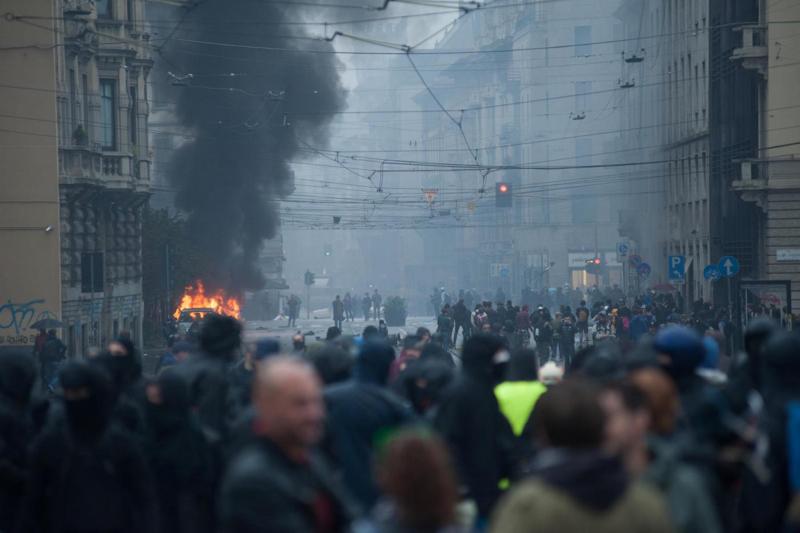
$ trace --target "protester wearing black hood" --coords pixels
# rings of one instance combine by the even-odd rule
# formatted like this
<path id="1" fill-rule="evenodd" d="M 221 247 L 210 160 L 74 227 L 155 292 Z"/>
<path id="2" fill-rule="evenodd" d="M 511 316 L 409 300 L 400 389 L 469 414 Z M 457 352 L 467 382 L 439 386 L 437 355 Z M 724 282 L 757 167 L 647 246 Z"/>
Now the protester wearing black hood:
<path id="1" fill-rule="evenodd" d="M 201 426 L 208 439 L 212 442 L 217 442 L 225 438 L 229 424 L 233 417 L 232 408 L 229 398 L 230 391 L 229 372 L 241 344 L 242 327 L 239 321 L 232 317 L 219 315 L 210 315 L 204 320 L 199 337 L 200 352 L 180 369 L 186 377 L 189 384 L 191 405 L 198 415 Z"/>
<path id="2" fill-rule="evenodd" d="M 327 388 L 324 394 L 328 415 L 327 424 L 328 440 L 333 459 L 341 467 L 345 485 L 366 509 L 371 508 L 378 500 L 379 492 L 373 478 L 371 469 L 376 445 L 390 433 L 413 418 L 410 410 L 386 386 L 388 381 L 390 368 L 395 356 L 393 348 L 384 342 L 367 342 L 362 348 L 356 362 L 353 380 Z"/>
<path id="3" fill-rule="evenodd" d="M 213 531 L 213 502 L 215 478 L 215 469 L 213 453 L 190 410 L 189 389 L 184 379 L 174 370 L 166 370 L 152 383 L 147 386 L 147 427 L 146 452 L 155 480 L 158 505 L 158 531 L 165 533 L 200 533 Z"/>
<path id="4" fill-rule="evenodd" d="M 770 318 L 759 318 L 750 323 L 744 333 L 744 344 L 745 352 L 740 359 L 735 362 L 730 373 L 729 384 L 725 392 L 732 409 L 737 413 L 742 413 L 747 409 L 750 402 L 751 393 L 758 393 L 762 391 L 764 369 L 763 352 L 763 347 L 778 330 L 778 324 Z"/>
<path id="5" fill-rule="evenodd" d="M 797 531 L 800 525 L 797 520 L 797 504 L 791 501 L 800 491 L 796 474 L 800 458 L 800 443 L 797 432 L 800 410 L 800 339 L 797 335 L 781 331 L 772 334 L 761 352 L 763 359 L 761 387 L 765 403 L 760 428 L 767 435 L 769 444 L 766 465 L 768 476 L 760 479 L 747 472 L 744 479 L 740 508 L 743 531 L 762 533 L 781 531 Z M 789 503 L 793 503 L 794 513 L 787 514 Z M 792 518 L 791 530 L 785 521 Z"/>
<path id="6" fill-rule="evenodd" d="M 142 377 L 142 368 L 133 343 L 130 338 L 122 336 L 108 344 L 108 351 L 92 359 L 90 363 L 104 369 L 111 378 L 112 384 L 113 417 L 127 429 L 137 436 L 143 436 L 145 430 L 144 425 L 144 381 Z"/>
<path id="7" fill-rule="evenodd" d="M 509 474 L 514 437 L 508 422 L 500 411 L 494 392 L 494 386 L 502 380 L 509 355 L 501 339 L 493 335 L 478 334 L 469 338 L 464 344 L 462 354 L 462 374 L 445 394 L 433 424 L 447 442 L 452 452 L 462 484 L 466 486 L 469 495 L 476 503 L 480 520 L 486 520 L 500 494 L 498 483 Z"/>
<path id="8" fill-rule="evenodd" d="M 280 353 L 281 349 L 280 342 L 272 338 L 267 338 L 246 345 L 243 358 L 232 367 L 229 374 L 231 389 L 231 400 L 237 416 L 251 403 L 251 392 L 256 366 L 259 362 L 268 357 Z"/>
<path id="9" fill-rule="evenodd" d="M 70 363 L 60 371 L 60 381 L 63 392 L 64 418 L 48 427 L 32 445 L 30 482 L 22 508 L 19 531 L 29 533 L 92 532 L 138 533 L 154 530 L 155 503 L 152 491 L 152 480 L 142 451 L 128 433 L 117 428 L 111 421 L 112 389 L 109 379 L 100 368 L 82 363 Z"/>
<path id="10" fill-rule="evenodd" d="M 28 476 L 27 465 L 27 449 L 34 432 L 31 411 L 31 396 L 36 378 L 35 362 L 32 357 L 24 353 L 14 352 L 0 356 L 0 531 L 11 531 L 16 522 L 22 495 L 25 490 Z"/>

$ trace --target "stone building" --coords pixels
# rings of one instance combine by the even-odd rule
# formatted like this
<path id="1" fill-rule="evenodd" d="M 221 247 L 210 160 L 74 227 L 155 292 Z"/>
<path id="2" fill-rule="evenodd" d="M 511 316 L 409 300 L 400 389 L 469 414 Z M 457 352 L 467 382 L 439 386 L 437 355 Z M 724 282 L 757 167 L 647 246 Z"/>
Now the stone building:
<path id="1" fill-rule="evenodd" d="M 89 347 L 101 345 L 123 331 L 129 331 L 140 346 L 142 338 L 141 323 L 142 312 L 141 213 L 149 195 L 150 161 L 148 138 L 148 75 L 152 66 L 151 48 L 144 24 L 145 0 L 56 0 L 57 19 L 56 92 L 58 119 L 58 163 L 61 199 L 61 231 L 62 317 L 65 324 L 65 340 L 70 354 L 85 354 Z"/>

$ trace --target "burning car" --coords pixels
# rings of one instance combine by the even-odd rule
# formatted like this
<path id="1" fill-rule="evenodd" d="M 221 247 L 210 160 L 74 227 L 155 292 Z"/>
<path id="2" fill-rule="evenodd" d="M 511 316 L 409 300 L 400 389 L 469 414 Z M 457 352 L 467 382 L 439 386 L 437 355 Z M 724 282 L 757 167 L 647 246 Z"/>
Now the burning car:
<path id="1" fill-rule="evenodd" d="M 194 285 L 187 287 L 178 306 L 173 314 L 173 318 L 177 321 L 177 334 L 182 335 L 187 335 L 194 325 L 210 314 L 217 314 L 230 316 L 241 319 L 241 306 L 237 298 L 226 294 L 222 289 L 218 290 L 212 294 L 207 294 L 202 281 L 197 281 Z"/>
<path id="2" fill-rule="evenodd" d="M 177 318 L 177 333 L 183 336 L 187 335 L 195 324 L 199 324 L 207 315 L 216 313 L 215 309 L 209 308 L 187 308 L 181 310 L 179 315 Z"/>

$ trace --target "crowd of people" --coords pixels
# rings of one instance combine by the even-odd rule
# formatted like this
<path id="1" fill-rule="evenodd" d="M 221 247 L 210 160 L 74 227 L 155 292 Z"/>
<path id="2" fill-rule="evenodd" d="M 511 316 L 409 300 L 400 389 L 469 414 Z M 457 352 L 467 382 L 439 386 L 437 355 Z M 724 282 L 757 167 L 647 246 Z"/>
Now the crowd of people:
<path id="1" fill-rule="evenodd" d="M 554 364 L 550 359 L 553 346 L 538 334 L 536 350 L 512 341 L 503 326 L 542 322 L 544 306 L 530 314 L 527 306 L 477 304 L 463 329 L 466 303 L 457 301 L 433 334 L 424 327 L 392 343 L 387 333 L 369 325 L 359 337 L 344 337 L 333 327 L 325 341 L 307 345 L 301 334 L 287 348 L 274 338 L 243 342 L 242 324 L 230 317 L 211 315 L 205 318 L 195 344 L 177 341 L 152 375 L 144 376 L 140 354 L 126 334 L 110 343 L 102 353 L 61 366 L 53 389 L 36 387 L 40 372 L 30 354 L 13 354 L 0 358 L 0 531 L 32 533 L 135 532 L 472 532 L 782 532 L 800 528 L 800 338 L 766 319 L 753 322 L 744 335 L 745 353 L 731 353 L 723 335 L 652 318 L 639 338 L 603 337 Z M 577 302 L 575 321 L 597 317 L 594 307 Z M 459 351 L 449 349 L 458 323 L 465 339 Z M 475 318 L 503 312 L 505 320 L 479 319 Z"/>

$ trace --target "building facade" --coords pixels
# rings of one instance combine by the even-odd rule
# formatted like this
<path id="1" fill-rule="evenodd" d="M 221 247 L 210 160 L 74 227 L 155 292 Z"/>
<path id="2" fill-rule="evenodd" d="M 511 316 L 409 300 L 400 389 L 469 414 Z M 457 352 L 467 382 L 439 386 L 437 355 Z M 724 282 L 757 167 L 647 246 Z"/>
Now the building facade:
<path id="1" fill-rule="evenodd" d="M 35 18 L 34 27 L 7 16 L 0 19 L 0 70 L 3 74 L 0 89 L 0 173 L 0 246 L 3 251 L 0 272 L 0 355 L 18 349 L 29 354 L 37 332 L 32 327 L 37 321 L 47 318 L 61 318 L 61 296 L 59 198 L 57 162 L 57 121 L 55 93 L 55 35 L 53 30 L 54 8 L 52 0 L 13 0 L 3 3 L 3 11 L 15 16 L 26 15 Z"/>
<path id="2" fill-rule="evenodd" d="M 62 315 L 65 326 L 65 341 L 71 355 L 85 354 L 90 346 L 98 346 L 127 330 L 140 346 L 142 341 L 141 319 L 143 314 L 141 244 L 142 209 L 149 197 L 150 159 L 148 133 L 148 75 L 152 66 L 149 38 L 144 25 L 145 0 L 56 0 L 56 30 L 57 42 L 55 91 L 58 114 L 58 167 L 61 197 L 61 251 Z"/>
<path id="3" fill-rule="evenodd" d="M 622 233 L 633 240 L 643 256 L 647 256 L 655 266 L 656 277 L 663 282 L 669 281 L 667 270 L 668 256 L 685 256 L 684 282 L 676 285 L 687 301 L 711 298 L 711 282 L 703 278 L 704 267 L 714 260 L 711 241 L 711 165 L 709 93 L 710 89 L 709 20 L 709 0 L 645 0 L 624 2 L 617 14 L 624 25 L 626 51 L 624 68 L 639 86 L 620 110 L 621 124 L 620 149 L 626 151 L 630 158 L 646 158 L 656 163 L 644 174 L 629 174 L 629 183 L 639 197 L 636 203 L 621 212 L 620 225 Z"/>
<path id="4" fill-rule="evenodd" d="M 789 282 L 791 289 L 788 302 L 778 298 L 784 292 L 775 287 L 766 290 L 762 303 L 766 306 L 773 304 L 780 308 L 790 306 L 795 314 L 800 304 L 800 169 L 800 97 L 797 90 L 800 79 L 800 67 L 795 59 L 800 51 L 800 41 L 795 24 L 786 22 L 800 20 L 800 4 L 761 0 L 745 14 L 739 14 L 742 24 L 731 28 L 728 60 L 736 75 L 746 78 L 751 84 L 749 117 L 757 126 L 749 155 L 735 160 L 732 165 L 733 188 L 754 212 L 752 227 L 758 232 L 754 242 L 754 258 L 749 278 L 765 282 Z M 750 306 L 753 300 L 741 302 Z M 741 290 L 742 296 L 749 291 Z"/>

